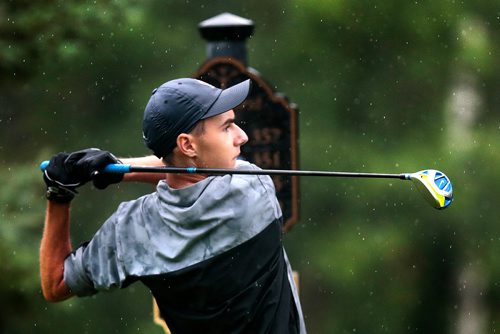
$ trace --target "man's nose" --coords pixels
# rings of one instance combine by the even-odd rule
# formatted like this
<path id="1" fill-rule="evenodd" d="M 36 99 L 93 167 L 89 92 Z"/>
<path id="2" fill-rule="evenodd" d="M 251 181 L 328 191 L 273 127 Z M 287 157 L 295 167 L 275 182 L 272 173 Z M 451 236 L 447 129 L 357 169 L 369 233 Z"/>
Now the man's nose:
<path id="1" fill-rule="evenodd" d="M 236 142 L 238 146 L 244 145 L 247 141 L 248 143 L 248 137 L 246 133 L 240 127 L 236 125 L 238 133 L 236 137 Z"/>

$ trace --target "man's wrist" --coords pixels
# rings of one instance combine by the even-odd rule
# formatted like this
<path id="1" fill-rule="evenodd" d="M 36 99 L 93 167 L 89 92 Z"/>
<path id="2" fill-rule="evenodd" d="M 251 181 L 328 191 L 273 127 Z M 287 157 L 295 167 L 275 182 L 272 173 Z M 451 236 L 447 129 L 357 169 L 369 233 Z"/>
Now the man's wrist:
<path id="1" fill-rule="evenodd" d="M 75 195 L 72 191 L 59 187 L 52 186 L 48 186 L 47 189 L 46 194 L 46 198 L 50 201 L 56 202 L 59 203 L 68 203 L 72 201 Z"/>

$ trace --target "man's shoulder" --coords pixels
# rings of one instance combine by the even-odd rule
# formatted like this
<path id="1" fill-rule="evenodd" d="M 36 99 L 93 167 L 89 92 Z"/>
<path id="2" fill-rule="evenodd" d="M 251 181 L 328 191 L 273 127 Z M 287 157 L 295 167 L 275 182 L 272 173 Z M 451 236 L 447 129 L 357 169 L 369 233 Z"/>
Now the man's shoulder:
<path id="1" fill-rule="evenodd" d="M 256 170 L 260 169 L 259 167 L 254 164 L 249 162 L 245 160 L 237 160 L 236 165 L 236 169 L 243 170 L 252 170 L 252 169 Z"/>

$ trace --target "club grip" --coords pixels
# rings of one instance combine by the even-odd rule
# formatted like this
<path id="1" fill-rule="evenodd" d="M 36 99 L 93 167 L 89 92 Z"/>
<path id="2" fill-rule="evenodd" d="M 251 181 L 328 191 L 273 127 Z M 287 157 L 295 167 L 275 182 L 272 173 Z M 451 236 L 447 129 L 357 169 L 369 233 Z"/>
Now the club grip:
<path id="1" fill-rule="evenodd" d="M 103 171 L 107 173 L 128 173 L 130 172 L 130 168 L 131 166 L 127 164 L 110 164 L 105 167 Z M 49 161 L 43 161 L 40 165 L 40 170 L 43 171 L 48 167 Z"/>

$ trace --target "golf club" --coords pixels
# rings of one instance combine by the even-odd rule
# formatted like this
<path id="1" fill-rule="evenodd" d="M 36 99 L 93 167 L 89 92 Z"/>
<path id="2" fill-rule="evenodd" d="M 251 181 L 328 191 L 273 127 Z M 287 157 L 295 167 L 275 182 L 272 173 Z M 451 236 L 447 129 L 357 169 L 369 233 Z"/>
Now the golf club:
<path id="1" fill-rule="evenodd" d="M 416 188 L 431 206 L 437 209 L 443 209 L 448 207 L 453 201 L 453 193 L 452 184 L 449 178 L 443 173 L 437 170 L 430 169 L 412 173 L 393 174 L 375 173 L 342 172 L 326 171 L 283 170 L 272 169 L 246 170 L 189 167 L 185 168 L 177 167 L 161 167 L 135 166 L 124 164 L 109 164 L 103 171 L 107 173 L 130 173 L 134 172 L 153 173 L 177 173 L 218 175 L 231 174 L 258 175 L 308 176 L 343 177 L 366 178 L 391 178 L 412 181 Z M 42 171 L 46 168 L 49 162 L 44 160 L 39 167 Z"/>

